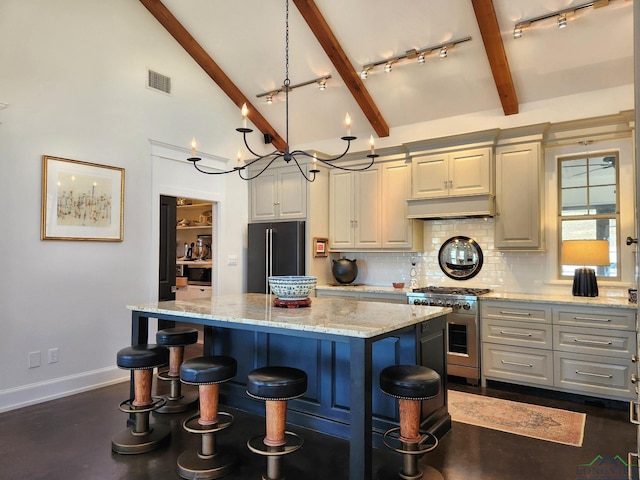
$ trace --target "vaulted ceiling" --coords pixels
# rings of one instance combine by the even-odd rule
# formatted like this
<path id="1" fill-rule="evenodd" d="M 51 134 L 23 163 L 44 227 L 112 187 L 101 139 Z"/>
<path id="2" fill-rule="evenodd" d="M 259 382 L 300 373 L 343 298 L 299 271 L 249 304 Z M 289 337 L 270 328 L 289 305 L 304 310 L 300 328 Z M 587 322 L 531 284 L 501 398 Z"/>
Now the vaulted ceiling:
<path id="1" fill-rule="evenodd" d="M 595 2 L 562 0 L 358 0 L 291 0 L 289 8 L 289 77 L 293 85 L 331 74 L 326 90 L 320 91 L 315 84 L 291 90 L 289 98 L 289 134 L 293 143 L 305 143 L 345 135 L 343 120 L 348 111 L 355 135 L 386 137 L 395 128 L 469 113 L 499 110 L 502 115 L 518 115 L 523 105 L 582 92 L 594 91 L 633 83 L 633 27 L 632 0 L 599 0 Z M 212 80 L 212 88 L 219 88 L 238 106 L 245 102 L 250 106 L 249 118 L 258 130 L 273 136 L 275 146 L 282 147 L 286 129 L 284 94 L 276 95 L 271 105 L 256 96 L 281 88 L 285 77 L 285 0 L 140 0 Z M 421 65 L 414 59 L 394 63 L 391 73 L 384 73 L 384 64 L 371 70 L 366 80 L 359 77 L 363 66 L 468 37 L 472 39 L 449 49 L 448 57 L 440 60 L 437 49 Z M 557 28 L 556 17 L 533 22 L 517 40 L 512 34 L 516 23 L 571 8 L 577 9 L 563 29 Z"/>

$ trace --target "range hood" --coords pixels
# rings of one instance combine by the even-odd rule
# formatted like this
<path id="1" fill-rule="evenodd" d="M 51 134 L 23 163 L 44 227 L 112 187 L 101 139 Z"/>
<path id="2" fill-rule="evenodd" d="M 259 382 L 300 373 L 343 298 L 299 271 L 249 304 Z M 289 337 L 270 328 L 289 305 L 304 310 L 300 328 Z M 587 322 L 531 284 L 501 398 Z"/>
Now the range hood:
<path id="1" fill-rule="evenodd" d="M 437 198 L 407 200 L 408 206 L 408 213 L 407 218 L 416 219 L 468 218 L 491 217 L 495 216 L 495 196 L 490 194 L 479 195 Z"/>

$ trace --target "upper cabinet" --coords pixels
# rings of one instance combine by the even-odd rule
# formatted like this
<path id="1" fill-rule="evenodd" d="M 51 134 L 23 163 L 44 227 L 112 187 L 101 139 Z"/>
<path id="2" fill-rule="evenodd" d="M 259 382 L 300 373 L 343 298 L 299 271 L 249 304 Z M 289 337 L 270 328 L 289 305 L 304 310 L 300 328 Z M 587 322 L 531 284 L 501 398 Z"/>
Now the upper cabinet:
<path id="1" fill-rule="evenodd" d="M 307 215 L 307 182 L 296 165 L 289 165 L 282 167 L 271 167 L 250 182 L 250 222 L 289 220 L 304 220 Z"/>
<path id="2" fill-rule="evenodd" d="M 334 251 L 374 250 L 423 251 L 423 223 L 407 218 L 407 201 L 411 194 L 411 165 L 404 152 L 398 153 L 396 149 L 389 149 L 376 159 L 375 165 L 366 170 L 353 172 L 336 169 L 330 171 L 329 248 Z"/>
<path id="3" fill-rule="evenodd" d="M 439 153 L 427 155 L 419 155 L 412 158 L 413 172 L 412 198 L 416 199 L 485 194 L 492 193 L 492 181 L 491 148 L 487 147 L 447 153 Z"/>
<path id="4" fill-rule="evenodd" d="M 547 124 L 530 126 L 502 131 L 496 149 L 496 204 L 495 227 L 495 248 L 500 249 L 527 250 L 543 250 L 545 246 L 544 223 L 544 173 L 542 136 Z"/>

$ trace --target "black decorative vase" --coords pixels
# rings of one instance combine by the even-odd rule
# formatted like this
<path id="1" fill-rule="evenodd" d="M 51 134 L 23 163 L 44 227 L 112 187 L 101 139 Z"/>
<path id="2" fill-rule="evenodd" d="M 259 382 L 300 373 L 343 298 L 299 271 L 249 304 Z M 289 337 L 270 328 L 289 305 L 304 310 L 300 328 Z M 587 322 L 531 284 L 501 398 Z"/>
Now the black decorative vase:
<path id="1" fill-rule="evenodd" d="M 332 260 L 332 273 L 337 282 L 341 284 L 349 284 L 353 282 L 356 278 L 358 273 L 358 268 L 356 264 L 356 260 L 350 260 L 344 257 L 338 260 Z"/>

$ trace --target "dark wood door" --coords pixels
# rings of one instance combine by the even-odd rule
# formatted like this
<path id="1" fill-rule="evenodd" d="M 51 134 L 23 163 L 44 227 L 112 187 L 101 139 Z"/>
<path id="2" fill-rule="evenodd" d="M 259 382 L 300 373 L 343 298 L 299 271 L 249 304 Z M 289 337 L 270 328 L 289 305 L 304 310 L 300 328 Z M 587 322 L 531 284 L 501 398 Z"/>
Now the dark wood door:
<path id="1" fill-rule="evenodd" d="M 160 197 L 159 258 L 159 301 L 171 300 L 175 300 L 176 270 L 176 197 L 162 196 Z"/>

